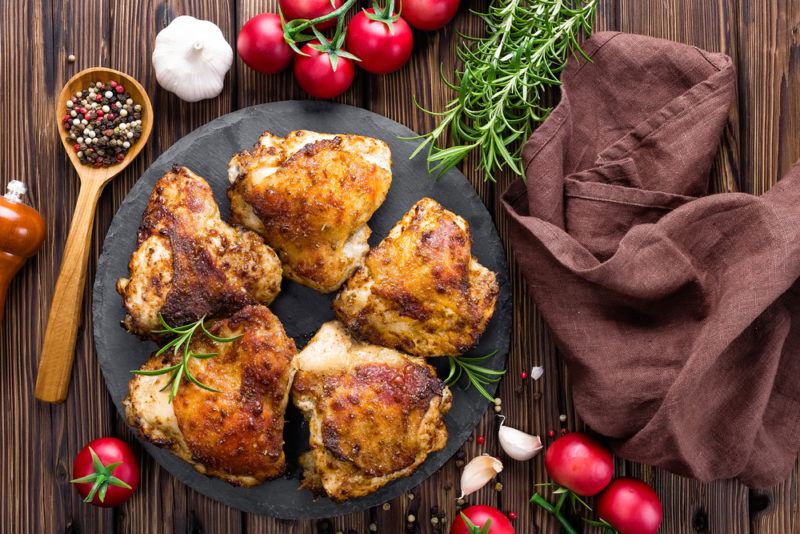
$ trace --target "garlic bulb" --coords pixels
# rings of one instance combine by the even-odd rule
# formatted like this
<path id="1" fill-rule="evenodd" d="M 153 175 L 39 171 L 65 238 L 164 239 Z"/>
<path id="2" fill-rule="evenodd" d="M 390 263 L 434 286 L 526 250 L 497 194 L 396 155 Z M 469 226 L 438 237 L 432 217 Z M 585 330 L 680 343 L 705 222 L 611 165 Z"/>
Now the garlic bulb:
<path id="1" fill-rule="evenodd" d="M 503 470 L 502 462 L 498 459 L 487 454 L 473 458 L 464 468 L 460 482 L 461 492 L 460 499 L 479 490 Z"/>
<path id="2" fill-rule="evenodd" d="M 543 447 L 539 437 L 528 434 L 521 431 L 504 425 L 505 417 L 501 416 L 502 420 L 498 434 L 499 442 L 505 453 L 512 458 L 519 461 L 526 461 L 536 456 Z"/>
<path id="3" fill-rule="evenodd" d="M 225 39 L 219 27 L 210 21 L 200 20 L 190 16 L 179 16 L 157 34 L 152 60 L 158 83 L 164 88 L 174 93 L 183 100 L 192 102 L 215 97 L 220 94 L 223 88 L 225 75 L 232 65 L 233 57 L 232 48 Z"/>

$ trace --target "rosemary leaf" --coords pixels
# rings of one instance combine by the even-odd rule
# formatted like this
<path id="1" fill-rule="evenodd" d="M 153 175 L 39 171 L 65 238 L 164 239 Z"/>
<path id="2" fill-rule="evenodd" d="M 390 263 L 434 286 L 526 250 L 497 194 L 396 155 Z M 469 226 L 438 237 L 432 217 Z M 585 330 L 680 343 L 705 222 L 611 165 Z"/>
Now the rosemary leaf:
<path id="1" fill-rule="evenodd" d="M 482 356 L 472 357 L 449 357 L 450 370 L 447 377 L 444 381 L 446 385 L 451 386 L 457 383 L 462 377 L 466 377 L 468 385 L 475 388 L 480 394 L 490 402 L 494 402 L 494 397 L 488 393 L 485 387 L 487 385 L 499 381 L 505 373 L 505 370 L 496 370 L 480 366 L 479 364 L 495 355 L 497 350 Z"/>

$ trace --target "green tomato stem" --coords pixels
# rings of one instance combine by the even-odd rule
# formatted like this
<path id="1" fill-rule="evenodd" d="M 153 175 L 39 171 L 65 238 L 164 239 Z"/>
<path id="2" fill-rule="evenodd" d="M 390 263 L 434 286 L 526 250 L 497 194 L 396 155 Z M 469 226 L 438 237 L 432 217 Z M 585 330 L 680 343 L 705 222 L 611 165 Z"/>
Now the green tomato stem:
<path id="1" fill-rule="evenodd" d="M 560 512 L 560 506 L 555 507 L 535 491 L 530 500 L 530 502 L 535 504 L 541 507 L 556 518 L 568 534 L 577 534 L 577 532 L 573 526 L 569 522 Z M 559 500 L 563 501 L 567 494 L 566 493 L 561 496 Z M 563 505 L 563 502 L 559 503 Z"/>
<path id="2" fill-rule="evenodd" d="M 300 24 L 296 27 L 292 28 L 285 28 L 285 33 L 289 35 L 294 41 L 293 37 L 298 34 L 314 25 L 336 18 L 342 17 L 350 10 L 357 0 L 347 0 L 344 4 L 335 10 L 325 15 L 312 19 Z"/>

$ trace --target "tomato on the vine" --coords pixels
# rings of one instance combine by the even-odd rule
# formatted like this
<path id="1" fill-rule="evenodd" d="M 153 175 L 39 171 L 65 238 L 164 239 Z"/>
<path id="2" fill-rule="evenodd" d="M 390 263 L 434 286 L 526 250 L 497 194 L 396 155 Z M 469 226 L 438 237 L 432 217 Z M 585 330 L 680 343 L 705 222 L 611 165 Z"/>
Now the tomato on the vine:
<path id="1" fill-rule="evenodd" d="M 333 51 L 321 51 L 317 49 L 321 44 L 317 41 L 313 41 L 306 44 L 300 49 L 302 54 L 297 56 L 294 66 L 294 75 L 301 88 L 312 96 L 321 99 L 329 99 L 338 96 L 346 91 L 352 84 L 355 74 L 355 69 L 352 60 Z"/>
<path id="2" fill-rule="evenodd" d="M 107 437 L 94 440 L 84 447 L 75 458 L 73 466 L 73 482 L 84 501 L 100 507 L 112 507 L 123 503 L 129 499 L 137 488 L 139 481 L 139 465 L 133 452 L 126 443 L 116 438 Z"/>
<path id="3" fill-rule="evenodd" d="M 326 15 L 339 8 L 343 2 L 342 0 L 279 0 L 280 9 L 286 20 L 303 19 L 314 19 Z M 337 23 L 335 18 L 315 25 L 317 29 L 323 30 L 331 27 Z"/>
<path id="4" fill-rule="evenodd" d="M 459 0 L 402 0 L 402 6 L 401 13 L 404 19 L 412 26 L 418 29 L 427 31 L 436 30 L 446 25 L 455 15 L 459 6 Z"/>
<path id="5" fill-rule="evenodd" d="M 450 534 L 471 534 L 479 532 L 484 532 L 483 528 L 489 526 L 485 530 L 486 534 L 514 534 L 515 531 L 508 517 L 499 510 L 489 506 L 479 505 L 465 508 L 454 520 L 451 527 Z M 462 516 L 462 513 L 467 518 L 466 522 Z"/>
<path id="6" fill-rule="evenodd" d="M 613 481 L 600 496 L 597 501 L 597 512 L 599 517 L 609 523 L 621 534 L 655 534 L 659 529 L 662 519 L 662 508 L 659 498 L 653 489 L 642 481 L 630 478 L 620 478 Z"/>
<path id="7" fill-rule="evenodd" d="M 279 15 L 272 13 L 263 13 L 248 20 L 242 27 L 237 40 L 237 50 L 242 60 L 249 66 L 257 71 L 268 74 L 276 73 L 286 68 L 292 60 L 293 52 L 284 39 L 284 33 Z"/>
<path id="8" fill-rule="evenodd" d="M 399 69 L 409 60 L 413 47 L 413 34 L 408 24 L 395 13 L 385 12 L 376 12 L 375 8 L 368 8 L 356 14 L 350 22 L 347 30 L 346 41 L 346 48 L 361 60 L 359 66 L 369 72 L 377 74 L 389 73 Z"/>
<path id="9" fill-rule="evenodd" d="M 603 490 L 609 483 L 613 475 L 613 459 L 609 450 L 601 444 L 585 434 L 578 432 L 572 432 L 561 437 L 553 442 L 547 449 L 545 455 L 545 465 L 550 478 L 556 483 L 581 496 L 592 496 Z"/>

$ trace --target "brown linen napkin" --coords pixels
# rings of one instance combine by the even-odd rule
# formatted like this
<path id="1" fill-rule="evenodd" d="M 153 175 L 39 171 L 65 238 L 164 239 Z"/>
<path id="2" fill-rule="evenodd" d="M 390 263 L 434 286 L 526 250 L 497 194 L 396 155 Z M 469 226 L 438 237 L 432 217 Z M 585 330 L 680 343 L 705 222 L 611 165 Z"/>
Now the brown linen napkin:
<path id="1" fill-rule="evenodd" d="M 619 455 L 703 480 L 737 477 L 750 486 L 767 487 L 788 477 L 800 444 L 800 166 L 762 197 L 733 193 L 706 196 L 709 172 L 735 91 L 730 58 L 672 42 L 628 34 L 599 33 L 584 44 L 592 62 L 575 58 L 563 74 L 562 102 L 524 147 L 527 182 L 515 182 L 502 197 L 510 221 L 511 247 L 535 299 L 568 364 L 576 408 L 588 425 L 610 439 Z"/>

